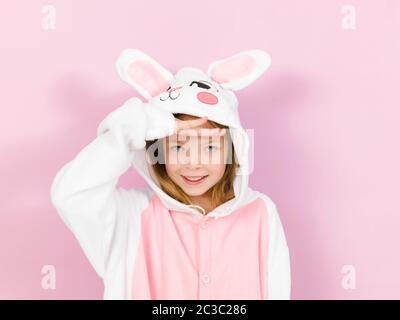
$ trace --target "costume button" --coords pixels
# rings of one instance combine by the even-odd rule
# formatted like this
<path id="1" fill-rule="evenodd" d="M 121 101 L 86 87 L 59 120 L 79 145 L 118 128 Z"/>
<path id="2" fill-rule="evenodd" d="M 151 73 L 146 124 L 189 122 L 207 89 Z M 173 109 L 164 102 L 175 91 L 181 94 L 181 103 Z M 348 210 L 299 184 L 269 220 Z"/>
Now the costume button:
<path id="1" fill-rule="evenodd" d="M 207 222 L 202 222 L 200 225 L 200 226 L 202 229 L 206 229 L 209 225 L 209 223 Z"/>
<path id="2" fill-rule="evenodd" d="M 210 283 L 211 279 L 209 275 L 207 274 L 203 274 L 202 279 L 203 283 L 207 284 Z"/>

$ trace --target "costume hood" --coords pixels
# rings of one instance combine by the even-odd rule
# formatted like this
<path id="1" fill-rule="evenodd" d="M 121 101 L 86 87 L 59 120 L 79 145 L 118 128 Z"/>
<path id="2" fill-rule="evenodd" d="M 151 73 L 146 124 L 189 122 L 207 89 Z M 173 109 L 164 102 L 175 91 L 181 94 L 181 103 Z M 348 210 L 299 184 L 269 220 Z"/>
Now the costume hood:
<path id="1" fill-rule="evenodd" d="M 255 198 L 255 193 L 248 186 L 248 179 L 251 167 L 249 150 L 250 146 L 249 137 L 240 122 L 238 110 L 238 100 L 234 92 L 245 88 L 258 78 L 269 68 L 271 61 L 269 54 L 261 50 L 255 50 L 243 51 L 230 57 L 212 62 L 206 72 L 194 67 L 183 67 L 174 75 L 151 57 L 136 49 L 125 49 L 116 61 L 116 68 L 121 78 L 136 89 L 145 99 L 144 104 L 151 104 L 156 107 L 174 113 L 181 113 L 201 117 L 206 116 L 208 119 L 229 127 L 229 132 L 234 145 L 236 161 L 240 164 L 234 182 L 234 189 L 235 197 L 214 209 L 207 216 L 221 216 L 228 215 L 240 206 L 251 201 Z M 186 205 L 171 197 L 161 189 L 146 158 L 146 149 L 133 150 L 134 154 L 132 164 L 138 172 L 146 181 L 167 208 L 171 210 L 177 210 L 194 214 L 200 214 L 192 205 Z"/>

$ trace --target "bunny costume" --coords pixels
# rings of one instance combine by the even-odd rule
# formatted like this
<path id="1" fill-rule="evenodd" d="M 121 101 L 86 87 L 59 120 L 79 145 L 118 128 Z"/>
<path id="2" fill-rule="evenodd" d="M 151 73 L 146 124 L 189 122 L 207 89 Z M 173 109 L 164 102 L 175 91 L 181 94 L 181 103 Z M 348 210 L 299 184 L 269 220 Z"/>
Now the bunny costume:
<path id="1" fill-rule="evenodd" d="M 238 101 L 234 92 L 248 86 L 270 67 L 270 56 L 262 50 L 245 51 L 210 64 L 207 72 L 191 67 L 182 68 L 174 75 L 140 50 L 125 49 L 115 64 L 122 79 L 135 88 L 146 99 L 132 98 L 106 116 L 98 126 L 96 138 L 59 170 L 51 186 L 51 200 L 66 225 L 74 234 L 93 267 L 104 283 L 104 299 L 290 299 L 290 266 L 289 251 L 276 205 L 267 195 L 253 190 L 248 186 L 249 168 L 249 137 L 241 125 L 238 110 Z M 228 126 L 235 149 L 235 155 L 240 166 L 234 181 L 234 198 L 224 203 L 205 215 L 193 206 L 184 204 L 171 197 L 161 189 L 146 158 L 145 141 L 167 137 L 175 132 L 175 120 L 173 113 L 183 113 L 200 117 L 207 116 L 209 120 Z M 148 184 L 149 188 L 127 189 L 116 186 L 119 178 L 132 165 Z"/>

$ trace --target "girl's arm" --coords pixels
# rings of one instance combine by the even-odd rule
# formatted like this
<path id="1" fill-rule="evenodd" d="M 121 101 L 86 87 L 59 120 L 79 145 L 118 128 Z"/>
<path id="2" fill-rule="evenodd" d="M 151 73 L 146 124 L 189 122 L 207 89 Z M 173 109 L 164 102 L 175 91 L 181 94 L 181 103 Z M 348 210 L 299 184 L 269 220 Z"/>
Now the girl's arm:
<path id="1" fill-rule="evenodd" d="M 129 148 L 144 148 L 146 139 L 155 139 L 170 135 L 175 131 L 175 117 L 170 113 L 159 109 L 147 104 L 143 104 L 140 99 L 134 98 L 129 100 L 108 115 L 98 126 L 96 138 L 79 152 L 77 156 L 62 167 L 56 175 L 51 186 L 51 197 L 52 203 L 69 229 L 73 232 L 86 255 L 98 274 L 104 279 L 107 269 L 108 259 L 111 253 L 112 241 L 121 214 L 118 208 L 120 202 L 126 199 L 127 190 L 116 187 L 119 177 L 130 167 L 133 154 Z M 133 207 L 132 214 L 139 213 L 147 196 L 144 191 L 136 190 L 129 190 L 132 195 Z"/>

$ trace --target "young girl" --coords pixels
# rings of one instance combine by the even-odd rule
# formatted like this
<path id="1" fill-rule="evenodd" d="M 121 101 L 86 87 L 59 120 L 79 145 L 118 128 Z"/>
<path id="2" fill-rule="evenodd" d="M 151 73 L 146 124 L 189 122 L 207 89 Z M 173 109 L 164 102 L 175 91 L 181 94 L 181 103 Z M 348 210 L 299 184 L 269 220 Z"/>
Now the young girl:
<path id="1" fill-rule="evenodd" d="M 231 57 L 211 63 L 207 73 L 192 67 L 182 68 L 175 76 L 150 57 L 139 50 L 127 49 L 118 58 L 116 66 L 121 78 L 134 87 L 147 101 L 131 98 L 107 116 L 98 126 L 96 138 L 58 172 L 51 187 L 52 202 L 63 220 L 76 237 L 89 260 L 105 285 L 104 299 L 290 299 L 290 270 L 289 253 L 283 229 L 276 206 L 268 196 L 253 190 L 248 186 L 249 164 L 249 137 L 240 123 L 237 98 L 233 92 L 248 86 L 270 66 L 270 55 L 260 50 L 243 51 Z M 148 184 L 149 188 L 127 190 L 116 186 L 119 178 L 132 165 Z"/>

